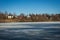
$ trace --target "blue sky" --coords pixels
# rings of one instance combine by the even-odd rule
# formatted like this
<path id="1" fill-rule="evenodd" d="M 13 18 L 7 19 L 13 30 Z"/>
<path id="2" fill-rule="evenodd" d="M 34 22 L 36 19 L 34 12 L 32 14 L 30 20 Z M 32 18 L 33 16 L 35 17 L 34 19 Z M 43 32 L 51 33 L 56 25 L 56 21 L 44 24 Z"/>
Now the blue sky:
<path id="1" fill-rule="evenodd" d="M 49 13 L 50 14 L 55 13 L 53 14 L 58 13 L 60 13 L 60 0 L 0 0 L 0 10 L 1 12 L 5 12 L 5 11 L 18 14 L 23 13 L 27 14 L 32 13 L 36 13 L 34 14 L 38 13 L 36 14 L 45 13 Z"/>

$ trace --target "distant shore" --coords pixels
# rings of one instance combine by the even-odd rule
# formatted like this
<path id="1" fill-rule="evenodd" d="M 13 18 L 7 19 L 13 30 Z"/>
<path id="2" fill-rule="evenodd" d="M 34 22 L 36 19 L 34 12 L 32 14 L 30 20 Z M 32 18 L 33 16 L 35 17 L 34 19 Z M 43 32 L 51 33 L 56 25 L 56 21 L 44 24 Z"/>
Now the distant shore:
<path id="1" fill-rule="evenodd" d="M 55 21 L 53 22 L 60 21 L 60 14 L 50 14 L 52 15 L 46 14 L 30 14 L 26 15 L 22 13 L 20 15 L 16 15 L 9 13 L 10 14 L 6 13 L 8 14 L 2 12 L 1 14 L 0 12 L 0 23 L 4 23 L 11 22 L 51 22 Z"/>
<path id="2" fill-rule="evenodd" d="M 28 23 L 31 22 L 37 22 L 35 23 L 40 22 L 60 22 L 60 21 L 24 21 L 20 22 L 19 20 L 17 19 L 7 19 L 3 20 L 0 20 L 0 23 L 10 23 L 14 22 L 12 23 L 16 22 L 15 23 L 19 22 L 21 23 L 28 22 Z"/>

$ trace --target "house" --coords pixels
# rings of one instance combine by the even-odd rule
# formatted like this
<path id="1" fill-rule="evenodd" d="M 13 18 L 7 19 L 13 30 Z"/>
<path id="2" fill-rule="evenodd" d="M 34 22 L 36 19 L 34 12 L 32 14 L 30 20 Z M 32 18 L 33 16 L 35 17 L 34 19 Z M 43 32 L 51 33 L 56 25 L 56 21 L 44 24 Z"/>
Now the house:
<path id="1" fill-rule="evenodd" d="M 21 16 L 18 16 L 18 19 L 23 19 L 25 17 Z"/>
<path id="2" fill-rule="evenodd" d="M 8 19 L 12 19 L 14 17 L 12 16 L 8 16 Z"/>

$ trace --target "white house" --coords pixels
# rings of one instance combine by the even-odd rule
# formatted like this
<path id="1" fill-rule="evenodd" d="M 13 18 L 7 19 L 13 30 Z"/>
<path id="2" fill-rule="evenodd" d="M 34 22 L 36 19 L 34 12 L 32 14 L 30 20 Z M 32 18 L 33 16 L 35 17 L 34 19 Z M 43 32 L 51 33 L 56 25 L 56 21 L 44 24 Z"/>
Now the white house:
<path id="1" fill-rule="evenodd" d="M 12 19 L 14 17 L 12 16 L 8 16 L 8 19 Z"/>

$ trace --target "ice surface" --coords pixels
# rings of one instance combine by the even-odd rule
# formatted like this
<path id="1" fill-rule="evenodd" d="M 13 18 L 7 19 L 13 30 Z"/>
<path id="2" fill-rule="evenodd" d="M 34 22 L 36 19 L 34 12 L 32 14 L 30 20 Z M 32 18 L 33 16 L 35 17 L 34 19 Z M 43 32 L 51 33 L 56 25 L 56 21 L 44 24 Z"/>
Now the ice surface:
<path id="1" fill-rule="evenodd" d="M 0 23 L 0 40 L 60 40 L 60 22 L 24 22 L 20 23 L 22 22 L 19 22 L 15 23 Z"/>
<path id="2" fill-rule="evenodd" d="M 45 27 L 42 27 L 42 28 L 60 28 L 60 27 L 57 27 L 57 26 L 51 26 L 49 24 L 60 24 L 60 22 L 15 22 L 16 23 L 12 22 L 12 23 L 0 23 L 0 28 L 36 28 L 35 25 L 37 25 L 37 28 L 41 28 L 41 27 L 38 27 L 38 25 L 37 24 L 40 24 L 40 25 L 43 24 L 42 26 L 45 26 Z M 50 26 L 50 27 L 47 27 L 47 26 Z M 47 23 L 47 26 L 46 26 Z M 45 25 L 44 25 L 45 24 Z"/>

